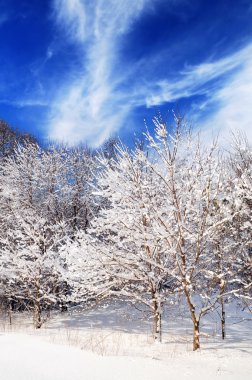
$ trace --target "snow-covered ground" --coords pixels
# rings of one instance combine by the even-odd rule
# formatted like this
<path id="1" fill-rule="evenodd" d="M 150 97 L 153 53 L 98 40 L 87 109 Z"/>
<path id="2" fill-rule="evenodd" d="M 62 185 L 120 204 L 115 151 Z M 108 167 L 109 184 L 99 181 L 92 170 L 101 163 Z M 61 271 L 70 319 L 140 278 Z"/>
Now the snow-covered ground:
<path id="1" fill-rule="evenodd" d="M 41 330 L 34 331 L 28 319 L 22 315 L 14 316 L 12 328 L 3 319 L 0 325 L 0 380 L 82 380 L 87 379 L 116 380 L 181 379 L 209 379 L 238 380 L 251 378 L 252 374 L 251 356 L 252 352 L 251 321 L 239 322 L 243 316 L 232 312 L 233 318 L 227 318 L 227 338 L 224 342 L 220 339 L 218 318 L 213 316 L 203 324 L 202 331 L 205 335 L 201 337 L 202 348 L 197 352 L 192 352 L 191 326 L 190 321 L 179 313 L 176 319 L 169 320 L 167 311 L 164 322 L 163 343 L 153 343 L 150 331 L 150 323 L 141 319 L 141 314 L 130 308 L 126 308 L 117 303 L 112 307 L 101 306 L 96 310 L 86 312 L 76 311 L 55 316 L 45 324 Z"/>

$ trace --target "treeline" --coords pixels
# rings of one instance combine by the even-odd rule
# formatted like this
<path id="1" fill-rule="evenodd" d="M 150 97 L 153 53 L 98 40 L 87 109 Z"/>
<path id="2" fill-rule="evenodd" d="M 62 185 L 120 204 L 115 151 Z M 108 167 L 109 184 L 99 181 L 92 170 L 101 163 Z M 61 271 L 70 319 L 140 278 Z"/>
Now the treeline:
<path id="1" fill-rule="evenodd" d="M 36 328 L 41 327 L 46 314 L 51 308 L 60 309 L 70 304 L 82 304 L 89 307 L 106 298 L 115 297 L 146 307 L 152 315 L 154 337 L 161 340 L 161 328 L 162 312 L 165 304 L 183 299 L 193 323 L 193 350 L 200 348 L 200 320 L 218 306 L 221 314 L 222 337 L 225 338 L 225 304 L 236 297 L 242 307 L 251 308 L 251 262 L 252 250 L 251 235 L 252 197 L 252 151 L 245 137 L 237 134 L 229 151 L 221 152 L 216 142 L 204 146 L 199 136 L 188 130 L 180 118 L 175 118 L 175 125 L 169 128 L 160 119 L 154 119 L 155 134 L 146 133 L 142 142 L 130 149 L 110 140 L 96 153 L 84 146 L 73 148 L 51 146 L 43 149 L 29 136 L 12 136 L 13 131 L 9 128 L 9 136 L 1 146 L 0 174 L 0 293 L 2 308 L 32 311 Z"/>

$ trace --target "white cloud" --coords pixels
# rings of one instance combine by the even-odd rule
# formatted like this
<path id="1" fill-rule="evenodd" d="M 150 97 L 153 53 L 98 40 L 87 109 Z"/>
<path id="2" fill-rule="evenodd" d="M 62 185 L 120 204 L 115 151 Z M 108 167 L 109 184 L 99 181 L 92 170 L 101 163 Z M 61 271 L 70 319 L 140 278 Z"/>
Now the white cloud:
<path id="1" fill-rule="evenodd" d="M 58 23 L 62 25 L 69 36 L 75 40 L 76 39 L 80 41 L 84 40 L 86 36 L 86 13 L 85 9 L 81 0 L 54 0 L 54 15 Z"/>
<path id="2" fill-rule="evenodd" d="M 252 45 L 248 45 L 248 46 L 235 53 L 221 59 L 202 63 L 196 66 L 189 66 L 179 73 L 171 80 L 163 80 L 153 85 L 153 90 L 150 86 L 149 92 L 146 98 L 146 105 L 150 107 L 166 103 L 167 102 L 173 102 L 183 97 L 189 97 L 195 95 L 207 95 L 214 89 L 208 84 L 212 81 L 222 77 L 223 75 L 232 74 L 232 71 L 243 70 L 244 63 L 249 62 L 252 54 Z"/>
<path id="3" fill-rule="evenodd" d="M 251 130 L 252 114 L 250 110 L 250 100 L 252 96 L 252 44 L 238 51 L 220 59 L 211 59 L 196 66 L 188 66 L 174 75 L 173 79 L 166 79 L 157 82 L 153 79 L 143 84 L 138 83 L 130 93 L 129 90 L 119 91 L 121 85 L 130 81 L 133 75 L 140 68 L 137 64 L 129 72 L 122 66 L 118 69 L 117 54 L 120 47 L 121 38 L 133 25 L 136 20 L 147 10 L 154 6 L 154 0 L 98 0 L 94 1 L 82 0 L 54 0 L 54 13 L 55 19 L 60 28 L 65 31 L 67 37 L 76 42 L 83 57 L 83 64 L 81 69 L 74 80 L 60 87 L 58 95 L 52 105 L 53 112 L 50 116 L 49 131 L 49 138 L 74 143 L 84 140 L 94 146 L 98 146 L 107 138 L 118 131 L 125 121 L 130 111 L 136 106 L 156 106 L 170 102 L 178 101 L 183 97 L 190 97 L 194 95 L 205 95 L 205 110 L 212 104 L 215 110 L 203 124 L 205 131 L 223 131 L 226 135 L 228 128 L 239 128 L 245 130 L 251 139 Z M 52 58 L 48 50 L 48 59 Z"/>
<path id="4" fill-rule="evenodd" d="M 63 140 L 71 143 L 75 143 L 81 140 L 87 140 L 91 145 L 96 146 L 100 144 L 120 127 L 130 108 L 130 104 L 124 104 L 123 94 L 116 90 L 125 78 L 122 67 L 119 73 L 115 69 L 116 53 L 122 35 L 130 28 L 133 23 L 142 13 L 151 0 L 139 0 L 135 2 L 128 0 L 99 0 L 92 2 L 81 0 L 54 0 L 54 11 L 58 24 L 68 32 L 68 36 L 77 42 L 85 57 L 82 70 L 77 79 L 59 91 L 64 95 L 59 95 L 52 106 L 54 110 L 49 127 L 51 139 Z"/>
<path id="5" fill-rule="evenodd" d="M 239 130 L 245 133 L 250 143 L 252 144 L 252 108 L 251 104 L 252 94 L 252 47 L 249 48 L 250 54 L 244 62 L 243 67 L 218 90 L 215 93 L 212 100 L 217 106 L 216 111 L 211 114 L 202 126 L 206 135 L 212 130 L 214 134 L 218 133 L 220 134 L 219 138 L 221 143 L 224 144 L 230 139 L 230 132 Z"/>
<path id="6" fill-rule="evenodd" d="M 156 84 L 154 89 L 150 89 L 146 101 L 147 106 L 159 105 L 168 102 L 173 102 L 183 97 L 189 97 L 195 95 L 206 95 L 206 99 L 202 105 L 202 109 L 207 111 L 208 107 L 213 108 L 203 122 L 199 110 L 200 106 L 196 106 L 194 119 L 202 130 L 205 140 L 209 140 L 218 135 L 221 143 L 226 144 L 231 136 L 232 131 L 239 130 L 245 133 L 251 144 L 252 142 L 252 109 L 251 105 L 252 93 L 252 44 L 248 44 L 246 47 L 224 58 L 210 62 L 204 63 L 194 67 L 187 67 L 178 77 L 171 81 L 166 80 Z M 219 82 L 212 81 L 219 79 Z"/>

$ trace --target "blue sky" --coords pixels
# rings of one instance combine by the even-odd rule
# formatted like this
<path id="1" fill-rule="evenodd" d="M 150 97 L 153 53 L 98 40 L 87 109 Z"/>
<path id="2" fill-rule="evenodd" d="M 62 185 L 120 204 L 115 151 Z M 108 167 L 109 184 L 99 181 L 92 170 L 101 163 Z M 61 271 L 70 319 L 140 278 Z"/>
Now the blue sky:
<path id="1" fill-rule="evenodd" d="M 226 140 L 230 130 L 242 129 L 252 142 L 252 0 L 52 0 L 0 0 L 0 117 L 21 130 L 31 132 L 42 139 L 58 140 L 72 144 L 84 141 L 95 147 L 100 145 L 110 136 L 118 135 L 125 141 L 131 141 L 133 133 L 140 134 L 145 128 L 144 119 L 151 130 L 153 117 L 161 113 L 164 119 L 170 121 L 173 111 L 180 111 L 195 128 L 202 128 L 206 140 L 210 135 L 221 132 L 221 139 Z"/>

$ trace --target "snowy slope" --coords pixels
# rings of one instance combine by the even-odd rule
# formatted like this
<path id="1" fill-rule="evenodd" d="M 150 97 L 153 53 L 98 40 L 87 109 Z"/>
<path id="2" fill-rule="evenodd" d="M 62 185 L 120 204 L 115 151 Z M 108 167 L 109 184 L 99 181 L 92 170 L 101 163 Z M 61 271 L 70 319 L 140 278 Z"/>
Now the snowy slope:
<path id="1" fill-rule="evenodd" d="M 164 319 L 163 343 L 154 343 L 151 334 L 151 323 L 133 308 L 127 307 L 119 302 L 109 306 L 102 305 L 94 310 L 87 311 L 75 310 L 69 313 L 55 314 L 40 330 L 33 330 L 31 316 L 25 317 L 24 313 L 13 314 L 13 325 L 9 327 L 7 319 L 0 318 L 0 380 L 114 380 L 155 380 L 181 380 L 185 379 L 202 380 L 218 379 L 225 380 L 247 380 L 252 378 L 252 368 L 251 357 L 252 351 L 251 322 L 249 318 L 241 323 L 241 318 L 247 317 L 236 312 L 234 308 L 227 310 L 227 339 L 223 342 L 220 336 L 219 321 L 218 316 L 211 315 L 202 326 L 203 335 L 201 339 L 202 347 L 198 352 L 192 352 L 192 329 L 191 322 L 181 310 L 176 319 L 169 318 L 171 310 L 167 310 L 167 314 Z"/>
<path id="2" fill-rule="evenodd" d="M 46 342 L 40 337 L 14 333 L 5 333 L 0 335 L 0 358 L 1 380 L 82 380 L 86 379 L 91 380 L 139 380 L 188 379 L 200 380 L 201 379 L 221 379 L 229 380 L 234 379 L 238 380 L 251 378 L 251 365 L 247 354 L 233 350 L 218 354 L 214 351 L 209 350 L 207 353 L 196 353 L 180 355 L 169 357 L 164 361 L 147 358 L 140 358 L 113 356 L 101 356 L 72 347 L 58 345 Z"/>

